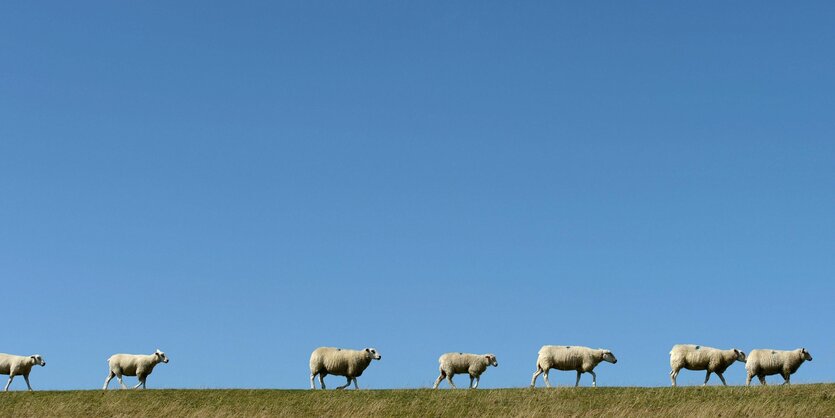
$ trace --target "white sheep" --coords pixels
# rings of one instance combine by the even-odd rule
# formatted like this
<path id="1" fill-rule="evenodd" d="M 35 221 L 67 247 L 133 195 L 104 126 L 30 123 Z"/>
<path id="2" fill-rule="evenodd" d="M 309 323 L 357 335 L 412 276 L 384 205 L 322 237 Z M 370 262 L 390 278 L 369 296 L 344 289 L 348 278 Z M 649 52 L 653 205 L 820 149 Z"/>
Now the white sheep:
<path id="1" fill-rule="evenodd" d="M 14 377 L 18 375 L 22 375 L 26 382 L 29 391 L 33 391 L 29 381 L 29 375 L 32 367 L 35 365 L 45 366 L 47 364 L 40 355 L 36 354 L 29 356 L 20 356 L 0 353 L 0 374 L 10 375 L 8 381 L 5 387 L 4 391 L 8 391 L 10 385 Z"/>
<path id="2" fill-rule="evenodd" d="M 747 377 L 746 382 L 746 386 L 750 385 L 753 376 L 757 376 L 762 385 L 766 385 L 765 376 L 779 374 L 784 378 L 784 384 L 790 384 L 790 376 L 797 371 L 804 361 L 812 361 L 812 355 L 804 348 L 787 351 L 766 349 L 756 349 L 751 351 L 746 362 Z"/>
<path id="3" fill-rule="evenodd" d="M 497 367 L 498 365 L 496 357 L 492 354 L 445 353 L 439 357 L 439 366 L 440 374 L 434 384 L 433 389 L 437 389 L 441 381 L 446 378 L 452 388 L 456 388 L 453 382 L 453 375 L 467 373 L 470 377 L 470 388 L 477 388 L 480 380 L 480 376 L 490 365 Z"/>
<path id="4" fill-rule="evenodd" d="M 330 347 L 319 347 L 312 352 L 309 363 L 310 369 L 310 379 L 311 389 L 315 389 L 314 380 L 318 374 L 322 390 L 326 388 L 324 381 L 324 377 L 329 374 L 341 376 L 345 376 L 348 379 L 345 385 L 337 387 L 337 389 L 343 389 L 348 386 L 353 381 L 355 388 L 358 389 L 357 379 L 373 360 L 380 360 L 382 356 L 373 348 L 366 348 L 362 350 L 353 350 Z"/>
<path id="5" fill-rule="evenodd" d="M 601 361 L 605 361 L 615 364 L 617 360 L 610 350 L 602 349 L 593 349 L 588 347 L 576 346 L 563 346 L 547 345 L 542 347 L 539 351 L 537 362 L 537 369 L 532 378 L 530 387 L 535 387 L 535 383 L 538 376 L 544 373 L 544 379 L 547 387 L 551 387 L 548 376 L 550 368 L 566 371 L 574 370 L 577 373 L 576 378 L 575 387 L 579 385 L 580 377 L 582 373 L 590 373 L 593 377 L 593 386 L 596 387 L 596 375 L 593 370 Z"/>
<path id="6" fill-rule="evenodd" d="M 705 346 L 685 344 L 678 344 L 673 346 L 670 352 L 670 362 L 671 368 L 670 377 L 672 382 L 672 386 L 676 386 L 676 380 L 679 373 L 682 368 L 690 370 L 706 370 L 706 376 L 703 385 L 707 385 L 711 373 L 715 373 L 721 380 L 723 385 L 727 385 L 723 375 L 724 371 L 736 361 L 742 362 L 746 362 L 746 356 L 744 352 L 735 348 L 734 349 L 722 350 Z"/>
<path id="7" fill-rule="evenodd" d="M 133 388 L 136 389 L 142 386 L 143 390 L 146 386 L 146 377 L 152 373 L 154 367 L 159 363 L 168 363 L 169 359 L 163 352 L 158 349 L 152 354 L 148 355 L 122 354 L 115 354 L 108 359 L 109 369 L 109 374 L 104 383 L 103 390 L 107 390 L 110 381 L 115 376 L 123 389 L 127 389 L 122 380 L 122 376 L 138 376 L 139 383 Z"/>

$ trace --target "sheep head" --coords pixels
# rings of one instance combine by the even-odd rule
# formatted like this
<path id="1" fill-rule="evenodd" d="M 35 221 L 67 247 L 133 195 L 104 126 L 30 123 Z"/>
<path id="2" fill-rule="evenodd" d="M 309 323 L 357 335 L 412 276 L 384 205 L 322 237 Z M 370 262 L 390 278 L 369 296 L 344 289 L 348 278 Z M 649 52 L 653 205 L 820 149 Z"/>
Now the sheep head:
<path id="1" fill-rule="evenodd" d="M 379 360 L 381 359 L 381 355 L 373 348 L 366 348 L 365 350 L 367 354 L 371 356 L 371 358 L 375 360 Z"/>
<path id="2" fill-rule="evenodd" d="M 157 359 L 158 362 L 167 363 L 169 362 L 169 360 L 165 354 L 165 353 L 157 349 L 154 354 L 154 355 Z"/>

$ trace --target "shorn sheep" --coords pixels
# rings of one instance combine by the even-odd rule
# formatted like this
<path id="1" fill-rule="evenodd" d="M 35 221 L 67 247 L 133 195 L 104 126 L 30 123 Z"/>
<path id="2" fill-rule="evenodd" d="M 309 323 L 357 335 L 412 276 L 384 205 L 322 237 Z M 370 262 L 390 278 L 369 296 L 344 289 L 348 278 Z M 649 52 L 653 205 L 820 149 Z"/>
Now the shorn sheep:
<path id="1" fill-rule="evenodd" d="M 155 366 L 160 363 L 168 363 L 169 359 L 163 352 L 157 349 L 153 354 L 147 355 L 123 354 L 115 354 L 108 359 L 109 369 L 109 373 L 104 383 L 103 390 L 107 390 L 110 381 L 115 376 L 123 389 L 127 389 L 122 380 L 122 376 L 136 376 L 140 382 L 133 388 L 136 389 L 142 386 L 143 390 L 146 386 L 146 377 L 151 374 Z"/>
<path id="2" fill-rule="evenodd" d="M 458 374 L 469 374 L 470 378 L 470 389 L 477 388 L 480 380 L 480 375 L 491 365 L 497 368 L 498 364 L 496 357 L 492 354 L 447 353 L 440 356 L 439 361 L 439 366 L 440 374 L 434 384 L 433 389 L 437 389 L 442 380 L 446 378 L 452 388 L 456 388 L 453 382 L 453 375 Z"/>
<path id="3" fill-rule="evenodd" d="M 676 380 L 679 373 L 682 368 L 690 370 L 706 370 L 706 375 L 703 385 L 707 385 L 711 373 L 715 373 L 720 379 L 723 385 L 727 385 L 723 375 L 724 371 L 736 361 L 743 362 L 747 361 L 745 353 L 735 348 L 734 349 L 722 350 L 706 346 L 683 344 L 679 344 L 673 346 L 670 352 L 670 362 L 671 370 L 670 375 L 672 386 L 676 386 Z"/>
<path id="4" fill-rule="evenodd" d="M 380 360 L 382 356 L 373 348 L 366 348 L 362 350 L 353 350 L 328 347 L 319 347 L 312 352 L 309 363 L 310 369 L 310 379 L 311 389 L 315 389 L 314 380 L 318 374 L 322 390 L 326 388 L 324 377 L 329 374 L 347 377 L 347 381 L 345 385 L 337 387 L 337 389 L 343 389 L 350 385 L 352 380 L 356 389 L 358 389 L 357 379 L 373 360 Z"/>
<path id="5" fill-rule="evenodd" d="M 580 377 L 582 373 L 590 373 L 593 378 L 593 386 L 596 387 L 596 375 L 593 370 L 600 362 L 605 361 L 615 364 L 617 360 L 610 350 L 602 349 L 595 349 L 579 346 L 563 346 L 547 345 L 540 348 L 537 363 L 537 369 L 532 378 L 530 387 L 535 387 L 535 383 L 537 378 L 540 374 L 544 374 L 544 380 L 547 387 L 551 387 L 548 376 L 549 370 L 554 369 L 566 371 L 576 370 L 576 378 L 575 387 L 579 385 Z"/>
<path id="6" fill-rule="evenodd" d="M 751 351 L 746 364 L 747 375 L 746 386 L 750 385 L 752 378 L 756 375 L 762 385 L 766 385 L 765 376 L 779 374 L 784 378 L 784 384 L 790 384 L 790 376 L 797 371 L 804 361 L 812 361 L 812 355 L 804 348 L 799 348 L 794 350 L 789 351 L 765 349 L 757 349 Z"/>
<path id="7" fill-rule="evenodd" d="M 8 391 L 10 385 L 14 377 L 19 375 L 23 375 L 29 391 L 33 391 L 29 381 L 29 375 L 32 368 L 35 365 L 45 366 L 47 364 L 40 355 L 36 354 L 29 356 L 20 356 L 0 353 L 0 374 L 10 375 L 8 381 L 5 387 L 4 391 Z"/>

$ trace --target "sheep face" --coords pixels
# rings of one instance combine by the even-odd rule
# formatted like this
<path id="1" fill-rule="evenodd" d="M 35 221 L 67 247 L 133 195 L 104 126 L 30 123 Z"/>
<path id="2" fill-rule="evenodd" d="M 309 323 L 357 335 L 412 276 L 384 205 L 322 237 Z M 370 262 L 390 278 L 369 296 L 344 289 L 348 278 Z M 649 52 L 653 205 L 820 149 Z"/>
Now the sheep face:
<path id="1" fill-rule="evenodd" d="M 605 351 L 603 355 L 603 360 L 609 362 L 613 364 L 617 363 L 617 359 L 616 358 L 612 353 L 611 351 Z"/>
<path id="2" fill-rule="evenodd" d="M 365 351 L 370 355 L 372 359 L 379 360 L 381 359 L 381 355 L 373 348 L 366 348 Z"/>
<path id="3" fill-rule="evenodd" d="M 157 358 L 159 362 L 166 363 L 170 362 L 169 361 L 169 360 L 165 354 L 165 353 L 157 349 L 155 353 L 154 354 Z"/>
<path id="4" fill-rule="evenodd" d="M 804 348 L 801 348 L 801 353 L 803 357 L 803 359 L 808 361 L 812 361 L 812 357 L 810 353 Z"/>
<path id="5" fill-rule="evenodd" d="M 745 363 L 747 358 L 746 359 L 746 355 L 743 351 L 736 349 L 734 349 L 734 351 L 736 355 L 736 361 L 742 362 Z"/>
<path id="6" fill-rule="evenodd" d="M 44 366 L 47 364 L 39 354 L 36 354 L 29 357 L 34 361 L 35 366 L 36 365 Z"/>
<path id="7" fill-rule="evenodd" d="M 498 367 L 498 363 L 495 355 L 491 354 L 488 354 L 484 356 L 488 361 L 489 364 L 495 367 Z"/>

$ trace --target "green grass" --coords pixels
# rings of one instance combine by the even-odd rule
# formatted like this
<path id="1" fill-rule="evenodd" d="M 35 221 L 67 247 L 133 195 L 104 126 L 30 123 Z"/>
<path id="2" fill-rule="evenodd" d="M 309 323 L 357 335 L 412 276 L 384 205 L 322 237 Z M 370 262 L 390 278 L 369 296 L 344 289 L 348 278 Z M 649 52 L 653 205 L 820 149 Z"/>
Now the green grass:
<path id="1" fill-rule="evenodd" d="M 370 416 L 418 416 L 422 417 L 497 416 L 525 417 L 534 416 L 674 416 L 699 417 L 734 416 L 757 417 L 770 416 L 835 417 L 835 384 L 802 385 L 758 387 L 598 388 L 589 388 L 466 390 L 371 390 L 351 391 L 267 390 L 202 390 L 90 391 L 20 392 L 0 393 L 0 415 L 18 417 L 38 416 L 130 417 L 207 417 L 326 416 L 347 417 Z"/>

